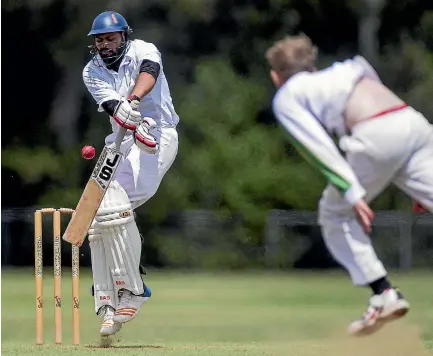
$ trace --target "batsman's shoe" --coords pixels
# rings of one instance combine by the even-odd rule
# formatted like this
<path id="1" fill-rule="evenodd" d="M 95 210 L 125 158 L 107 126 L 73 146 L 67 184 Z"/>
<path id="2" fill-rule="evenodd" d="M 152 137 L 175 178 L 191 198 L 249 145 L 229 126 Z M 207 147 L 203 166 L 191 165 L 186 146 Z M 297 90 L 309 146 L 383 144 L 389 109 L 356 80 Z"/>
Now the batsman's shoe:
<path id="1" fill-rule="evenodd" d="M 115 311 L 113 307 L 109 306 L 105 306 L 101 308 L 101 312 L 98 314 L 103 316 L 103 320 L 100 331 L 101 336 L 106 336 L 113 335 L 118 332 L 121 328 L 122 324 L 114 321 L 113 318 L 115 314 Z"/>
<path id="2" fill-rule="evenodd" d="M 151 290 L 149 287 L 145 286 L 143 295 L 136 295 L 132 294 L 129 290 L 124 290 L 120 298 L 119 305 L 115 312 L 113 319 L 116 322 L 121 323 L 125 323 L 131 320 L 136 317 L 140 309 L 141 305 L 145 303 L 151 296 Z"/>
<path id="3" fill-rule="evenodd" d="M 403 316 L 408 312 L 410 307 L 409 303 L 405 300 L 403 295 L 396 289 L 392 288 L 386 290 L 381 294 L 376 294 L 371 297 L 366 311 L 361 318 L 351 323 L 348 330 L 351 335 L 364 335 L 373 333 L 382 327 L 385 323 L 399 318 Z"/>

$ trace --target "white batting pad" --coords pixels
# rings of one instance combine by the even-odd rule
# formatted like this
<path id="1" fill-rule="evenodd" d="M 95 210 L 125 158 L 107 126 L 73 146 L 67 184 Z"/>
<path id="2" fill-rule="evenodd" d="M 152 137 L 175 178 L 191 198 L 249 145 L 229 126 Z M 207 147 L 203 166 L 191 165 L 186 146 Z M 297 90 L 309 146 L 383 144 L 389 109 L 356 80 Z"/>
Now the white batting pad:
<path id="1" fill-rule="evenodd" d="M 114 285 L 117 290 L 126 289 L 130 291 L 134 294 L 140 294 L 144 293 L 143 283 L 139 269 L 139 260 L 137 261 L 133 248 L 133 244 L 131 242 L 138 239 L 138 242 L 141 243 L 139 235 L 131 235 L 127 226 L 123 225 L 124 226 L 116 226 L 110 229 L 111 238 L 104 239 L 104 244 L 106 249 L 111 251 L 113 264 L 111 270 Z M 135 225 L 135 222 L 127 224 L 130 225 Z"/>
<path id="2" fill-rule="evenodd" d="M 92 269 L 94 285 L 93 284 L 94 292 L 95 313 L 97 313 L 102 306 L 109 305 L 116 309 L 118 302 L 118 297 L 114 287 L 111 271 L 106 260 L 106 252 L 103 244 L 102 235 L 91 228 L 88 236 L 91 253 Z"/>
<path id="3" fill-rule="evenodd" d="M 96 236 L 100 235 L 105 254 L 104 257 L 111 273 L 112 283 L 116 296 L 120 289 L 128 289 L 134 294 L 140 294 L 144 293 L 143 284 L 140 273 L 139 266 L 141 255 L 141 239 L 135 222 L 134 215 L 129 199 L 124 189 L 117 181 L 113 181 L 110 185 L 92 224 L 92 233 Z"/>

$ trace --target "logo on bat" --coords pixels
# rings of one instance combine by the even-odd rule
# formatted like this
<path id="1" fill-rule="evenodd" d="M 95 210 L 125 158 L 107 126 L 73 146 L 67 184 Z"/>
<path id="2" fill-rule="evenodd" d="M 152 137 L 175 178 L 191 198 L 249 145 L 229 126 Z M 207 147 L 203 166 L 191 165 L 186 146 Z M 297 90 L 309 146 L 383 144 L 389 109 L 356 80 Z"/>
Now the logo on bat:
<path id="1" fill-rule="evenodd" d="M 113 159 L 108 158 L 105 163 L 105 164 L 102 168 L 98 176 L 102 179 L 108 181 L 111 177 L 113 172 L 113 168 L 116 167 L 119 157 L 119 155 L 115 155 Z"/>
<path id="2" fill-rule="evenodd" d="M 106 190 L 113 177 L 113 175 L 116 170 L 118 165 L 119 165 L 122 154 L 116 151 L 112 150 L 108 148 L 105 148 L 100 157 L 92 173 L 92 177 L 104 191 Z"/>

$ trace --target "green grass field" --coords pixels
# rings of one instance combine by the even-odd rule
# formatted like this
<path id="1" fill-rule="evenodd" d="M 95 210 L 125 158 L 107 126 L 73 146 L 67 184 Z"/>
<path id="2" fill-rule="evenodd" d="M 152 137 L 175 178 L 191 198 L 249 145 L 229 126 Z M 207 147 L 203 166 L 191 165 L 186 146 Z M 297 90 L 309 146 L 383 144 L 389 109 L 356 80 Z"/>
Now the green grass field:
<path id="1" fill-rule="evenodd" d="M 412 309 L 405 319 L 394 322 L 374 335 L 362 338 L 350 338 L 345 334 L 347 323 L 362 313 L 370 291 L 352 287 L 347 276 L 341 273 L 293 274 L 259 272 L 239 273 L 189 273 L 148 271 L 147 281 L 153 292 L 152 298 L 142 309 L 138 317 L 128 324 L 112 339 L 111 348 L 102 348 L 99 336 L 100 319 L 94 314 L 92 297 L 89 293 L 91 279 L 88 269 L 81 272 L 81 345 L 75 348 L 71 344 L 71 297 L 70 270 L 63 268 L 63 346 L 54 345 L 52 269 L 44 268 L 44 303 L 45 346 L 35 346 L 35 310 L 33 269 L 2 271 L 2 355 L 120 355 L 124 356 L 141 355 L 151 356 L 174 355 L 249 355 L 253 356 L 276 355 L 307 356 L 320 355 L 349 356 L 370 355 L 415 356 L 433 354 L 433 294 L 431 273 L 416 273 L 393 275 L 394 282 L 402 289 L 412 305 Z"/>

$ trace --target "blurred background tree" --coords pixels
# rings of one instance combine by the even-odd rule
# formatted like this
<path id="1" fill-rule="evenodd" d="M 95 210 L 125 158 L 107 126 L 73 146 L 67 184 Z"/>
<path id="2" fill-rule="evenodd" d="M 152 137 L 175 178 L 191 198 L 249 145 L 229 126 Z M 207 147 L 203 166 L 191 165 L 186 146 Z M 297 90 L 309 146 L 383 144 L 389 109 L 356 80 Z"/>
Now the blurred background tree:
<path id="1" fill-rule="evenodd" d="M 298 156 L 275 121 L 270 108 L 273 93 L 263 52 L 275 41 L 286 34 L 307 33 L 320 48 L 319 67 L 323 67 L 335 60 L 361 53 L 374 64 L 385 83 L 432 120 L 433 63 L 432 58 L 433 14 L 422 1 L 352 0 L 255 0 L 176 0 L 129 0 L 6 0 L 2 2 L 3 25 L 6 30 L 3 41 L 3 79 L 6 86 L 3 92 L 2 149 L 3 207 L 22 207 L 38 205 L 75 206 L 95 162 L 81 159 L 80 148 L 87 144 L 94 145 L 99 153 L 110 130 L 107 116 L 96 112 L 96 106 L 82 83 L 81 72 L 89 58 L 88 47 L 92 40 L 87 35 L 94 17 L 107 9 L 122 12 L 134 30 L 133 37 L 155 43 L 161 51 L 175 106 L 181 118 L 179 155 L 156 196 L 138 212 L 146 218 L 148 228 L 166 220 L 172 212 L 206 208 L 219 216 L 240 216 L 246 227 L 234 237 L 246 244 L 260 244 L 268 209 L 315 209 L 325 182 Z M 409 209 L 409 199 L 391 186 L 373 204 L 374 209 Z"/>

